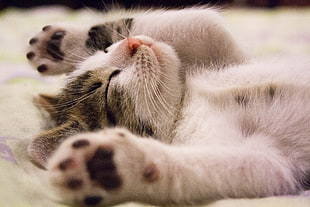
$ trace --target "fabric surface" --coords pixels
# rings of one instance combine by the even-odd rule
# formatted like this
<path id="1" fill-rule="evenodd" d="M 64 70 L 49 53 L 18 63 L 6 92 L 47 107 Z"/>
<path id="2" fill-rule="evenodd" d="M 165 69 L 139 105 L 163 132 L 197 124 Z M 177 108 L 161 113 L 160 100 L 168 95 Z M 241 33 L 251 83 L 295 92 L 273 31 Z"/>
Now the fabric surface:
<path id="1" fill-rule="evenodd" d="M 81 24 L 88 22 L 91 18 L 98 18 L 96 14 L 88 10 L 73 11 L 58 7 L 48 7 L 29 10 L 22 10 L 10 9 L 0 12 L 0 123 L 0 207 L 61 207 L 45 179 L 45 171 L 36 168 L 28 159 L 26 152 L 27 145 L 34 136 L 46 128 L 49 123 L 45 121 L 42 112 L 35 107 L 32 100 L 35 95 L 41 92 L 52 92 L 58 90 L 63 82 L 63 77 L 42 77 L 28 65 L 25 56 L 25 50 L 28 44 L 28 40 L 44 26 L 55 22 L 66 21 Z M 263 10 L 229 9 L 223 13 L 228 27 L 248 52 L 249 57 L 263 57 L 277 55 L 310 56 L 310 8 L 296 9 L 282 9 L 273 10 Z M 210 207 L 228 207 L 239 206 L 267 207 L 278 206 L 297 207 L 310 206 L 310 191 L 297 196 L 286 196 L 257 199 L 222 200 L 208 205 Z M 122 206 L 135 206 L 139 204 L 129 203 Z"/>

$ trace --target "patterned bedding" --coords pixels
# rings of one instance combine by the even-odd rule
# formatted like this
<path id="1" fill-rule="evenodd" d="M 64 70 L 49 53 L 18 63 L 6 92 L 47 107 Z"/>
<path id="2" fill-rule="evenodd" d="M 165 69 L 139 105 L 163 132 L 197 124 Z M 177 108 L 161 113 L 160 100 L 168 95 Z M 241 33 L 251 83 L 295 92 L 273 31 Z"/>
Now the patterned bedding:
<path id="1" fill-rule="evenodd" d="M 42 77 L 28 65 L 25 56 L 25 49 L 30 38 L 45 25 L 60 21 L 75 22 L 79 24 L 87 23 L 89 19 L 98 17 L 96 14 L 87 10 L 73 11 L 60 7 L 46 7 L 29 10 L 21 10 L 11 9 L 0 12 L 0 119 L 0 207 L 58 207 L 63 206 L 57 202 L 44 177 L 45 172 L 33 166 L 28 160 L 25 152 L 27 145 L 32 137 L 47 127 L 42 117 L 42 113 L 32 104 L 32 97 L 40 92 L 55 91 L 61 86 L 64 77 Z M 232 8 L 223 13 L 227 26 L 251 57 L 265 57 L 277 55 L 302 56 L 310 57 L 310 8 L 266 10 L 242 9 Z M 209 207 L 248 206 L 296 206 L 301 207 L 310 205 L 310 190 L 300 195 L 254 199 L 223 200 L 208 205 Z M 130 203 L 125 205 L 137 206 L 137 204 Z"/>

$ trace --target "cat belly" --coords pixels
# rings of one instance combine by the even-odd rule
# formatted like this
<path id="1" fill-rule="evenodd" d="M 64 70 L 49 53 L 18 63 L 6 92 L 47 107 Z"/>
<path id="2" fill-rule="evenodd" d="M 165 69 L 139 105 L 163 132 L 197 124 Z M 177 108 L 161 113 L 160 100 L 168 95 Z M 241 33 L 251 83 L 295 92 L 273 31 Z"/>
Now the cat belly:
<path id="1" fill-rule="evenodd" d="M 181 144 L 204 145 L 234 145 L 238 146 L 242 141 L 250 142 L 254 145 L 261 145 L 267 147 L 273 147 L 278 149 L 290 159 L 295 159 L 300 161 L 310 159 L 310 153 L 306 150 L 310 148 L 310 128 L 308 127 L 310 122 L 310 88 L 306 82 L 296 84 L 297 80 L 285 81 L 284 77 L 282 81 L 270 77 L 270 81 L 265 80 L 243 85 L 239 83 L 234 85 L 230 83 L 216 88 L 209 85 L 203 88 L 201 83 L 195 82 L 193 91 L 189 92 L 192 94 L 183 101 L 188 105 L 184 108 L 183 114 L 184 120 L 179 122 L 177 137 L 174 143 Z"/>

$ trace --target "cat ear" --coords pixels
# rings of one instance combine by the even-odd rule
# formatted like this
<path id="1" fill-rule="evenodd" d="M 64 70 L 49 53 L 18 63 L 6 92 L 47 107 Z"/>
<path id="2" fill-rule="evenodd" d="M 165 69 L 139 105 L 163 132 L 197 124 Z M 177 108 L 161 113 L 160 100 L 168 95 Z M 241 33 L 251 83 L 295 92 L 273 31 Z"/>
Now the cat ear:
<path id="1" fill-rule="evenodd" d="M 70 120 L 65 123 L 54 128 L 46 131 L 40 134 L 36 137 L 34 139 L 30 144 L 27 151 L 31 161 L 39 167 L 45 169 L 48 159 L 61 143 L 67 138 L 73 135 L 86 130 L 86 125 L 80 120 L 75 120 L 77 119 L 73 120 Z"/>
<path id="2" fill-rule="evenodd" d="M 34 103 L 40 107 L 44 109 L 49 113 L 52 115 L 55 114 L 56 110 L 55 107 L 57 104 L 59 100 L 56 95 L 42 94 L 40 94 L 34 98 Z"/>

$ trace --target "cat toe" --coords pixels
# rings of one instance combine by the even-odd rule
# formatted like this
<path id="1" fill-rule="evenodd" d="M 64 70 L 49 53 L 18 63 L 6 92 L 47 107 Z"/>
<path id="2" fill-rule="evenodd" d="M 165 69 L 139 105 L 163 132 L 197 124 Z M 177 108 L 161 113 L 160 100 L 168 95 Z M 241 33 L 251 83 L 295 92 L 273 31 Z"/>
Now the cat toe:
<path id="1" fill-rule="evenodd" d="M 101 143 L 97 143 L 92 140 L 88 138 L 78 138 L 69 143 L 65 148 L 61 148 L 57 154 L 56 152 L 56 159 L 52 158 L 52 163 L 49 168 L 52 171 L 57 171 L 61 173 L 65 176 L 67 181 L 64 183 L 64 187 L 75 190 L 75 184 L 80 183 L 91 183 L 107 191 L 112 190 L 119 188 L 122 184 L 122 180 L 118 173 L 116 164 L 113 159 L 114 155 L 114 148 L 111 144 Z M 75 180 L 79 180 L 78 182 L 72 181 L 69 179 L 72 173 L 77 174 L 87 174 L 86 178 L 73 179 Z M 70 175 L 68 178 L 67 175 Z"/>
<path id="2" fill-rule="evenodd" d="M 48 25 L 48 26 L 43 27 L 41 32 L 40 32 L 34 37 L 29 40 L 28 52 L 26 54 L 27 59 L 30 63 L 40 74 L 45 75 L 54 75 L 58 74 L 71 72 L 75 66 L 74 62 L 76 61 L 71 57 L 67 57 L 69 52 L 66 46 L 66 41 L 71 38 L 66 36 L 68 35 L 67 30 L 61 27 Z"/>
<path id="3" fill-rule="evenodd" d="M 119 130 L 106 130 L 94 133 L 80 134 L 66 140 L 59 148 L 49 160 L 48 167 L 49 178 L 51 183 L 61 195 L 64 199 L 65 203 L 84 206 L 117 204 L 130 195 L 137 192 L 130 190 L 138 186 L 149 185 L 153 185 L 159 178 L 159 170 L 156 164 L 151 162 L 145 163 L 145 157 L 144 153 L 136 144 L 133 140 L 138 138 L 136 138 L 126 130 Z"/>
<path id="4" fill-rule="evenodd" d="M 107 145 L 108 146 L 101 146 L 97 148 L 94 154 L 87 162 L 87 169 L 90 176 L 90 179 L 99 184 L 103 189 L 107 190 L 111 190 L 119 188 L 122 184 L 122 180 L 117 171 L 116 165 L 113 160 L 113 149 L 112 147 Z"/>

